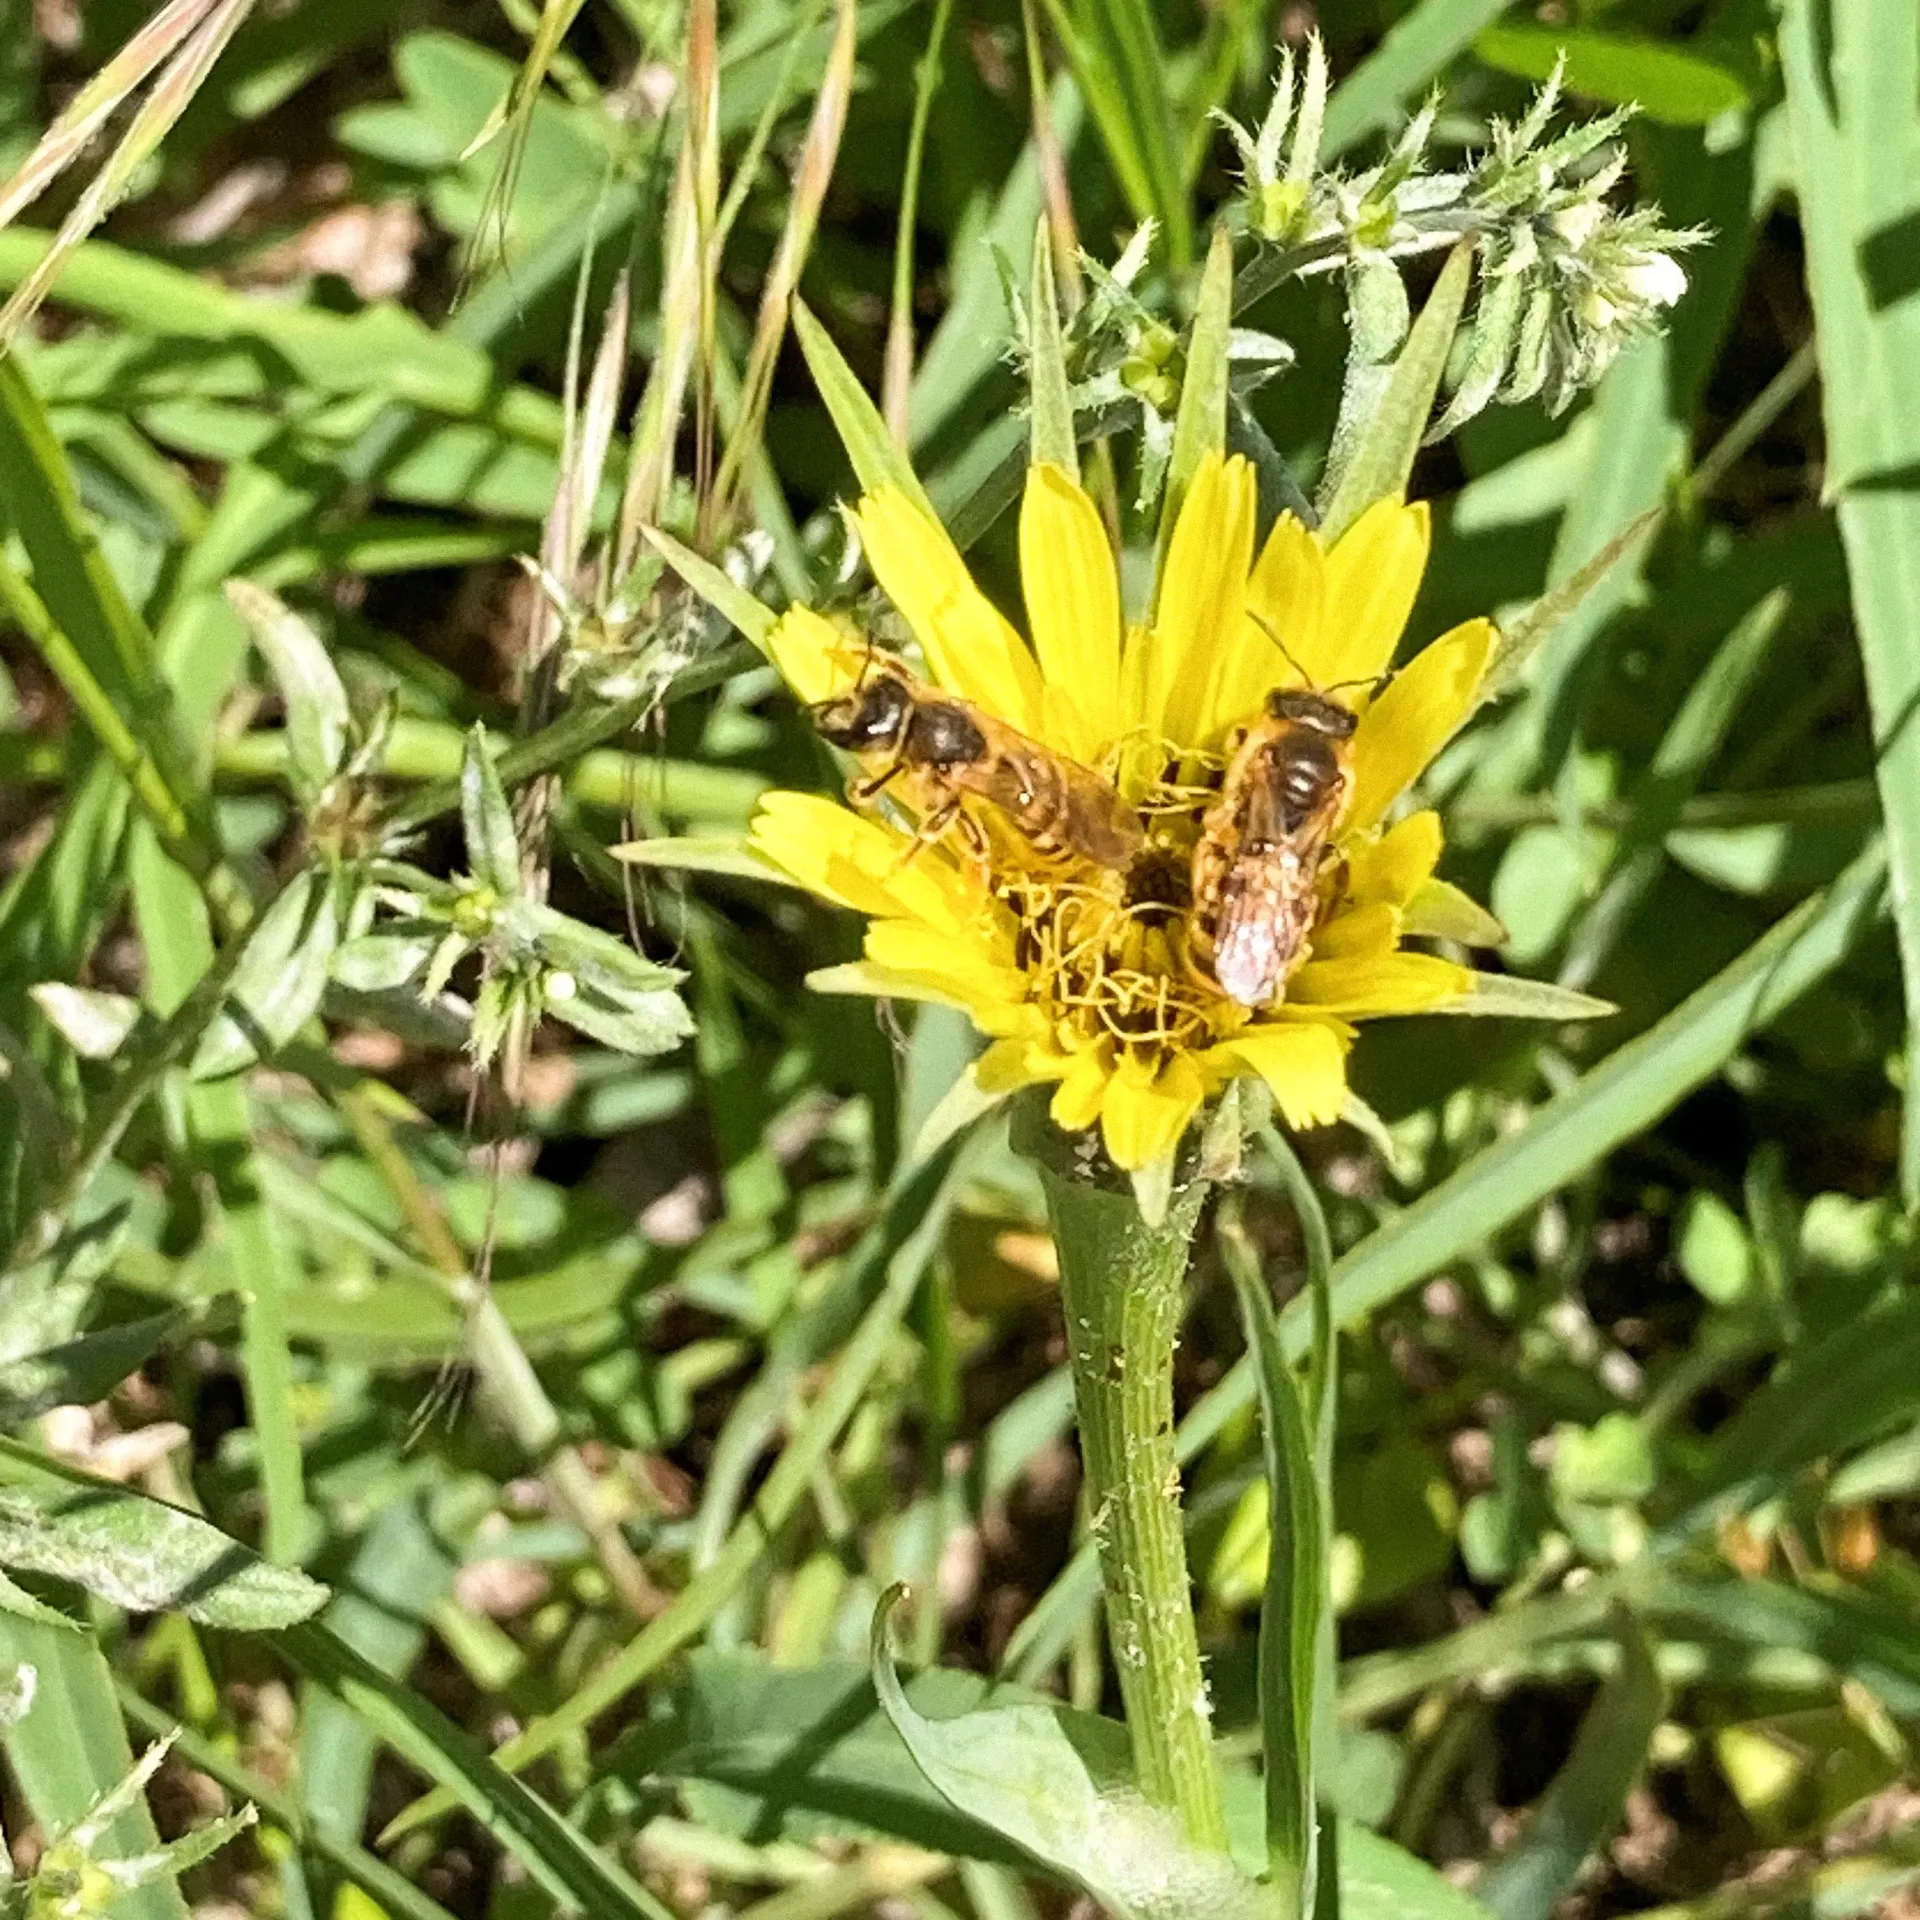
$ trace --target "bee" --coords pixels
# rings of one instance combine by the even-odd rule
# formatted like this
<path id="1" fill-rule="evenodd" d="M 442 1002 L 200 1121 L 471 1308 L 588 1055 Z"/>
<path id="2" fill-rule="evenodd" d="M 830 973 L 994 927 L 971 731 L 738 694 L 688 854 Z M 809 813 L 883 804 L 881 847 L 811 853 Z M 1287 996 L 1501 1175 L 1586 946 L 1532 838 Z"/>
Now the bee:
<path id="1" fill-rule="evenodd" d="M 1226 768 L 1218 799 L 1205 815 L 1191 863 L 1192 933 L 1195 955 L 1229 999 L 1256 1010 L 1279 999 L 1313 925 L 1317 906 L 1317 880 L 1330 834 L 1351 789 L 1350 747 L 1357 716 L 1319 691 L 1280 688 L 1268 693 L 1263 716 L 1245 732 Z"/>
<path id="2" fill-rule="evenodd" d="M 829 743 L 879 766 L 849 789 L 855 802 L 868 803 L 898 779 L 921 818 L 917 840 L 930 841 L 960 820 L 977 854 L 987 850 L 980 824 L 961 812 L 967 798 L 985 800 L 1005 817 L 1035 851 L 1050 859 L 1074 858 L 1102 867 L 1125 871 L 1145 844 L 1145 830 L 1138 816 L 1108 781 L 966 702 L 918 682 L 891 662 L 850 691 L 813 707 L 815 727 Z"/>

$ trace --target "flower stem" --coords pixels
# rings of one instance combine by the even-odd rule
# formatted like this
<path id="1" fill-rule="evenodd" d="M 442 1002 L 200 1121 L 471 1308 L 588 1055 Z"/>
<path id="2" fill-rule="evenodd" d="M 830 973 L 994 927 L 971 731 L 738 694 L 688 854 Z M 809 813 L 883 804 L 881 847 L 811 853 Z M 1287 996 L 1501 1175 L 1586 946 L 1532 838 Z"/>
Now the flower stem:
<path id="1" fill-rule="evenodd" d="M 1040 1160 L 1057 1246 L 1089 1508 L 1100 1557 L 1109 1637 L 1124 1703 L 1139 1789 L 1149 1801 L 1175 1812 L 1191 1842 L 1224 1850 L 1226 1833 L 1190 1591 L 1174 1440 L 1172 1377 L 1190 1242 L 1206 1189 L 1198 1180 L 1177 1192 L 1162 1224 L 1147 1228 L 1129 1192 L 1098 1184 L 1054 1163 L 1050 1153 Z"/>

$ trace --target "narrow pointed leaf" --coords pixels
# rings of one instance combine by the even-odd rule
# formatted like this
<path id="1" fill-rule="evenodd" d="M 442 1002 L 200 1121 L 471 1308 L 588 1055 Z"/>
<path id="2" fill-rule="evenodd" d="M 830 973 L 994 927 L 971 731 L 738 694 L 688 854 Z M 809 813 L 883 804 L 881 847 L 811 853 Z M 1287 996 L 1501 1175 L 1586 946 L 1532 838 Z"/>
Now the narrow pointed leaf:
<path id="1" fill-rule="evenodd" d="M 461 807 L 469 866 L 474 875 L 505 901 L 519 896 L 522 884 L 520 853 L 511 809 L 482 728 L 476 725 L 467 738 L 461 774 Z"/>
<path id="2" fill-rule="evenodd" d="M 288 1625 L 317 1611 L 328 1598 L 328 1589 L 294 1568 L 272 1566 L 201 1517 L 61 1467 L 14 1443 L 0 1441 L 0 1565 L 68 1580 L 115 1605 L 137 1612 L 176 1610 L 205 1625 L 252 1631 Z"/>
<path id="3" fill-rule="evenodd" d="M 1356 424 L 1350 454 L 1320 515 L 1322 540 L 1331 545 L 1376 500 L 1404 492 L 1417 453 L 1425 437 L 1434 404 L 1459 325 L 1471 279 L 1473 249 L 1464 242 L 1452 250 L 1368 418 Z"/>
<path id="4" fill-rule="evenodd" d="M 643 528 L 644 536 L 691 589 L 757 647 L 764 649 L 778 616 L 712 562 L 701 557 L 671 535 L 656 527 Z"/>
<path id="5" fill-rule="evenodd" d="M 1079 477 L 1078 454 L 1046 216 L 1041 216 L 1034 241 L 1029 313 L 1031 439 L 1029 454 L 1030 463 L 1051 462 L 1077 481 Z"/>
<path id="6" fill-rule="evenodd" d="M 1224 452 L 1226 444 L 1232 293 L 1232 244 L 1225 227 L 1216 228 L 1209 250 L 1188 342 L 1186 364 L 1167 475 L 1161 525 L 1163 550 L 1196 469 L 1207 452 Z"/>
<path id="7" fill-rule="evenodd" d="M 796 300 L 793 309 L 794 331 L 822 399 L 834 423 L 863 492 L 871 492 L 889 486 L 899 488 L 932 519 L 938 517 L 904 450 L 890 433 L 880 411 L 852 371 L 831 338 L 803 302 Z"/>
<path id="8" fill-rule="evenodd" d="M 252 581 L 236 578 L 226 584 L 227 599 L 246 625 L 268 663 L 285 704 L 290 770 L 300 796 L 311 802 L 342 769 L 352 722 L 346 691 L 318 634 L 275 595 Z"/>

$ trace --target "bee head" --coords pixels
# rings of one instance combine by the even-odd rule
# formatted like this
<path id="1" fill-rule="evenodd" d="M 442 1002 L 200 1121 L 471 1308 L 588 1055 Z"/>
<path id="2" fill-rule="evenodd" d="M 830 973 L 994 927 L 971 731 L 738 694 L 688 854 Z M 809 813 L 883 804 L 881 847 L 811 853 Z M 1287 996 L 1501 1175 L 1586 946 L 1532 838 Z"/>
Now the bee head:
<path id="1" fill-rule="evenodd" d="M 904 732 L 913 706 L 910 690 L 899 678 L 885 673 L 846 693 L 816 704 L 810 711 L 817 731 L 833 746 L 855 753 L 897 746 Z"/>
<path id="2" fill-rule="evenodd" d="M 1345 740 L 1353 736 L 1357 723 L 1356 714 L 1319 692 L 1302 689 L 1276 688 L 1267 695 L 1266 710 L 1270 718 L 1308 728 L 1333 740 Z"/>

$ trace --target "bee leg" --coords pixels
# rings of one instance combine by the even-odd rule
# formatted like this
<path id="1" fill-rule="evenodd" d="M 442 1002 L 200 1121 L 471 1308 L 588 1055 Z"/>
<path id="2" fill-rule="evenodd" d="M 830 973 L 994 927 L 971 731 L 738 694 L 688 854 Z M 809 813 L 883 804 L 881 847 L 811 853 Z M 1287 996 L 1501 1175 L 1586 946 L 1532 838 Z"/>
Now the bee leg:
<path id="1" fill-rule="evenodd" d="M 984 885 L 989 877 L 991 848 L 986 830 L 978 820 L 963 812 L 958 812 L 957 819 L 959 836 L 976 868 L 977 876 Z"/>
<path id="2" fill-rule="evenodd" d="M 881 793 L 905 768 L 905 757 L 897 757 L 877 775 L 859 777 L 850 782 L 848 789 L 849 798 L 856 804 L 866 805 L 878 797 Z"/>
<path id="3" fill-rule="evenodd" d="M 924 847 L 935 843 L 957 818 L 962 819 L 959 796 L 954 796 L 946 800 L 921 820 L 912 839 L 901 855 L 895 869 L 903 867 Z"/>

